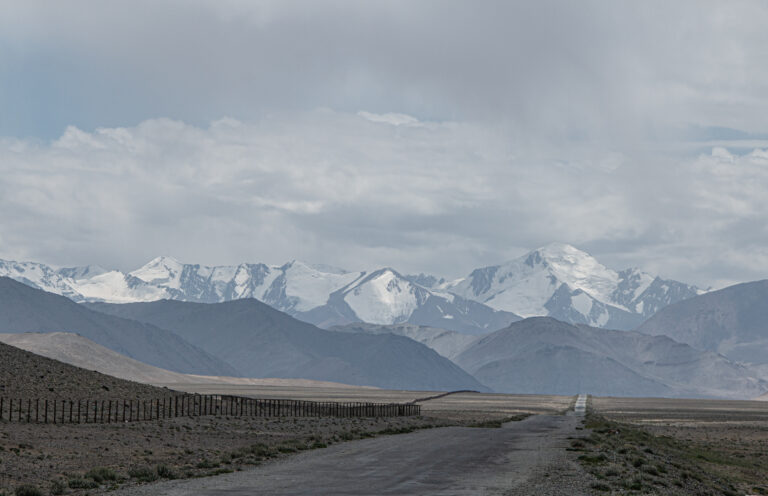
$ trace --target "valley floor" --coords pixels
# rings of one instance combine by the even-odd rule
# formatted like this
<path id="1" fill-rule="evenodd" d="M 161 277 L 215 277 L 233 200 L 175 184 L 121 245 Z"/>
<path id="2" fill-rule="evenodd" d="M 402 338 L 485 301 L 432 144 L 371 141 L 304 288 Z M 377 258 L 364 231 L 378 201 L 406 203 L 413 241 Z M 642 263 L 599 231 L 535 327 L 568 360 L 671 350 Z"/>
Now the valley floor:
<path id="1" fill-rule="evenodd" d="M 568 408 L 573 401 L 573 397 L 495 395 L 489 394 L 461 393 L 426 402 L 421 417 L 340 419 L 336 418 L 237 418 L 215 417 L 178 418 L 124 424 L 48 425 L 0 422 L 0 495 L 10 494 L 21 485 L 29 485 L 39 489 L 41 494 L 99 494 L 118 487 L 141 485 L 161 479 L 190 478 L 241 471 L 300 451 L 327 452 L 326 446 L 353 446 L 348 441 L 381 436 L 406 440 L 411 436 L 386 436 L 436 427 L 477 425 L 498 426 L 503 419 L 534 413 L 556 414 Z M 266 389 L 233 390 L 224 388 L 217 392 L 228 394 L 236 393 L 269 398 L 287 397 L 333 401 L 385 401 L 400 402 L 435 395 L 429 392 L 391 391 L 361 388 L 318 389 L 314 388 L 272 388 Z M 468 429 L 470 433 L 499 432 L 499 429 Z"/>

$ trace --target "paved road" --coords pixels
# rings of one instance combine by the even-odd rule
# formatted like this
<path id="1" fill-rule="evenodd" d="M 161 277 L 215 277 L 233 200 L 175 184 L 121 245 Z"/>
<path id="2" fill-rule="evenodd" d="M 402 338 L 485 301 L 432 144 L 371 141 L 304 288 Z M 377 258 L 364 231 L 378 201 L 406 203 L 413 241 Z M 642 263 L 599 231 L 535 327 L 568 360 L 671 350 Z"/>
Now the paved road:
<path id="1" fill-rule="evenodd" d="M 565 416 L 533 416 L 523 421 L 509 423 L 498 429 L 448 427 L 333 445 L 329 448 L 307 452 L 245 471 L 207 479 L 167 482 L 113 494 L 135 495 L 198 496 L 293 495 L 411 495 L 586 494 L 579 469 L 567 456 L 568 436 L 577 435 L 575 429 L 582 419 L 572 414 Z"/>
<path id="2" fill-rule="evenodd" d="M 577 398 L 574 408 L 574 413 L 581 416 L 585 415 L 586 411 L 586 407 L 587 395 L 585 394 L 580 394 Z"/>

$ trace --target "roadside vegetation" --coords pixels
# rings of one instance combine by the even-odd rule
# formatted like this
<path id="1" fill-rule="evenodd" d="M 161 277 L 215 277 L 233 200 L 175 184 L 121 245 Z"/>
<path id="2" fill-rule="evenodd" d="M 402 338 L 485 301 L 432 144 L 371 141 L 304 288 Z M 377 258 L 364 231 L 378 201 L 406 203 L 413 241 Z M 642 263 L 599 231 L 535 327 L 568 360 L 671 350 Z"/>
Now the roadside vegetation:
<path id="1" fill-rule="evenodd" d="M 468 427 L 485 428 L 500 428 L 504 423 L 521 421 L 530 416 L 530 414 L 521 414 L 517 415 L 497 419 L 484 420 L 476 423 L 471 423 L 467 425 Z"/>
<path id="2" fill-rule="evenodd" d="M 762 449 L 745 450 L 744 443 L 719 443 L 715 445 L 653 434 L 639 426 L 609 420 L 588 412 L 584 427 L 589 433 L 582 437 L 571 439 L 569 450 L 579 452 L 578 460 L 582 466 L 598 480 L 591 486 L 596 494 L 644 494 L 677 495 L 685 494 L 739 496 L 746 494 L 768 494 L 768 454 Z"/>
<path id="3" fill-rule="evenodd" d="M 422 417 L 376 418 L 253 418 L 200 417 L 171 419 L 167 421 L 125 424 L 53 425 L 0 423 L 0 496 L 30 496 L 99 494 L 127 485 L 144 484 L 160 480 L 202 477 L 237 471 L 298 452 L 324 448 L 337 443 L 386 435 L 395 435 L 455 423 Z"/>

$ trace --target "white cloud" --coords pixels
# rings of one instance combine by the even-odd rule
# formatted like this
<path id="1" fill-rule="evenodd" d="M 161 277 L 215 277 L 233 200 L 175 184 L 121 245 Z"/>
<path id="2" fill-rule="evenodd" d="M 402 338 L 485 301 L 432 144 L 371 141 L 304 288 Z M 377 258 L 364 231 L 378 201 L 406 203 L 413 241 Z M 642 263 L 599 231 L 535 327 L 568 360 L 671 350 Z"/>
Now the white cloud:
<path id="1" fill-rule="evenodd" d="M 497 130 L 478 123 L 431 122 L 421 126 L 397 126 L 369 119 L 369 115 L 322 110 L 248 123 L 226 118 L 201 128 L 166 119 L 150 120 L 130 128 L 104 128 L 89 132 L 71 127 L 50 145 L 18 140 L 0 141 L 0 256 L 65 264 L 96 263 L 130 269 L 161 253 L 206 263 L 249 261 L 283 262 L 295 258 L 353 268 L 390 265 L 405 271 L 426 270 L 455 277 L 480 264 L 496 262 L 555 239 L 583 246 L 617 266 L 639 265 L 703 285 L 762 276 L 767 271 L 768 153 L 760 148 L 741 155 L 720 147 L 697 157 L 674 159 L 577 148 L 548 148 L 545 154 L 512 144 Z"/>

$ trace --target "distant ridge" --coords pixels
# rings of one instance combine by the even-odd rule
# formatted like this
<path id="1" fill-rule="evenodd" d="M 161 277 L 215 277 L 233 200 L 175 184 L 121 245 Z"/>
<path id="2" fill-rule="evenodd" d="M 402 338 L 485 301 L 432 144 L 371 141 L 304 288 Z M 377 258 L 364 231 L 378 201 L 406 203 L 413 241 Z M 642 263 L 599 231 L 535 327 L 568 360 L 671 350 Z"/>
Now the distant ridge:
<path id="1" fill-rule="evenodd" d="M 637 329 L 641 332 L 654 335 L 663 334 L 700 349 L 715 351 L 735 360 L 759 366 L 765 378 L 768 379 L 768 280 L 761 280 L 732 286 L 668 306 L 649 319 Z"/>
<path id="2" fill-rule="evenodd" d="M 662 279 L 636 269 L 617 271 L 607 268 L 587 253 L 567 244 L 552 243 L 504 264 L 476 269 L 466 277 L 455 281 L 438 283 L 435 287 L 485 304 L 497 310 L 502 310 L 526 317 L 537 316 L 549 316 L 565 322 L 608 328 L 631 330 L 666 305 L 701 294 L 701 289 L 675 281 Z"/>
<path id="3" fill-rule="evenodd" d="M 615 331 L 580 325 L 576 326 L 545 317 L 534 317 L 519 322 L 481 338 L 456 357 L 455 361 L 479 380 L 499 392 L 569 394 L 575 391 L 591 391 L 594 395 L 676 397 L 713 397 L 737 399 L 752 399 L 768 390 L 768 383 L 755 377 L 752 371 L 713 352 L 700 351 L 665 336 L 652 336 L 630 331 Z"/>
<path id="4" fill-rule="evenodd" d="M 227 364 L 187 342 L 172 332 L 149 324 L 137 322 L 95 312 L 64 297 L 38 290 L 6 277 L 0 277 L 0 332 L 7 333 L 30 332 L 52 332 L 56 331 L 75 332 L 99 344 L 117 352 L 145 363 L 178 372 L 208 375 L 239 375 L 237 371 Z"/>
<path id="5" fill-rule="evenodd" d="M 225 384 L 275 386 L 281 385 L 327 387 L 352 387 L 345 384 L 316 381 L 267 378 L 263 379 L 182 374 L 151 366 L 127 357 L 95 343 L 77 334 L 64 332 L 38 333 L 0 334 L 0 342 L 49 358 L 87 370 L 91 370 L 114 377 L 139 383 L 168 385 L 173 384 Z"/>
<path id="6" fill-rule="evenodd" d="M 300 378 L 395 389 L 445 390 L 468 389 L 489 390 L 459 367 L 424 345 L 402 336 L 331 332 L 295 319 L 254 299 L 242 299 L 234 301 L 214 304 L 191 303 L 167 300 L 149 303 L 119 304 L 94 303 L 86 304 L 91 309 L 148 323 L 172 330 L 190 342 L 235 367 L 244 377 Z"/>
<path id="7" fill-rule="evenodd" d="M 445 357 L 452 360 L 465 349 L 478 339 L 479 337 L 448 330 L 425 326 L 419 326 L 411 324 L 387 325 L 381 325 L 362 323 L 354 323 L 343 326 L 334 326 L 330 330 L 342 332 L 356 332 L 372 334 L 393 334 L 407 337 L 426 345 Z"/>
<path id="8" fill-rule="evenodd" d="M 325 328 L 359 322 L 381 325 L 415 324 L 473 334 L 484 334 L 504 327 L 524 316 L 550 316 L 563 321 L 609 328 L 632 329 L 666 305 L 701 294 L 697 287 L 652 275 L 635 268 L 618 271 L 607 268 L 587 253 L 567 244 L 552 243 L 509 262 L 475 269 L 466 277 L 453 281 L 427 274 L 404 275 L 389 267 L 363 271 L 352 271 L 293 260 L 280 266 L 257 263 L 245 263 L 228 266 L 211 266 L 183 263 L 171 257 L 157 257 L 135 271 L 123 272 L 91 266 L 58 269 L 40 263 L 0 261 L 0 273 L 34 287 L 66 296 L 75 301 L 126 303 L 156 301 L 164 299 L 205 303 L 217 303 L 252 297 L 296 318 Z"/>

